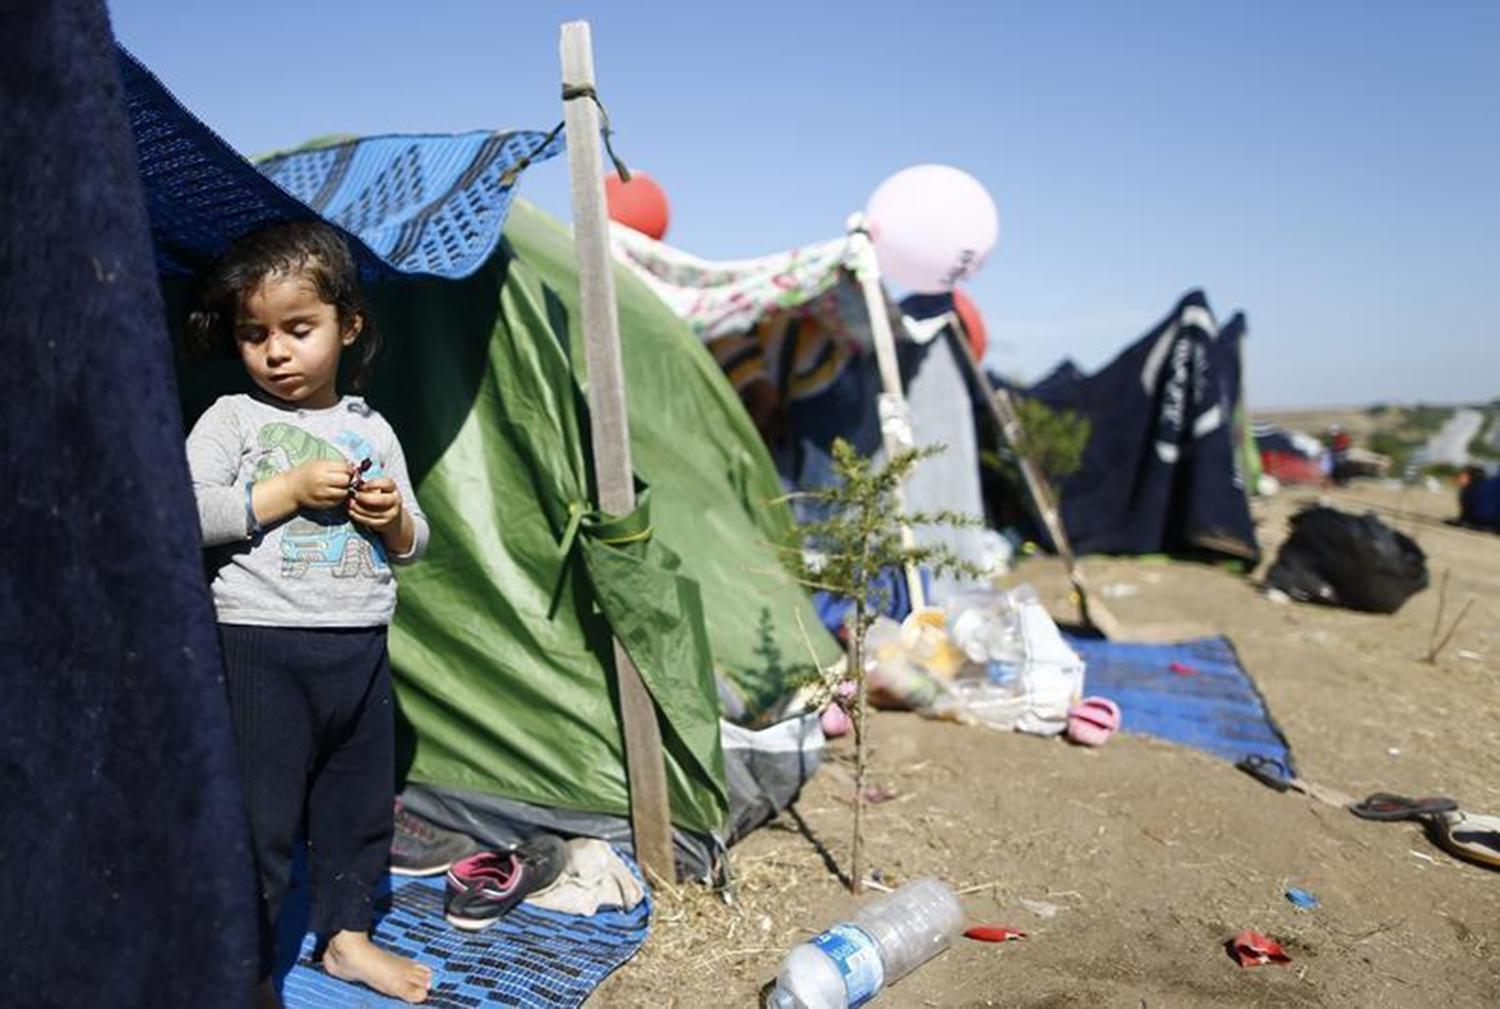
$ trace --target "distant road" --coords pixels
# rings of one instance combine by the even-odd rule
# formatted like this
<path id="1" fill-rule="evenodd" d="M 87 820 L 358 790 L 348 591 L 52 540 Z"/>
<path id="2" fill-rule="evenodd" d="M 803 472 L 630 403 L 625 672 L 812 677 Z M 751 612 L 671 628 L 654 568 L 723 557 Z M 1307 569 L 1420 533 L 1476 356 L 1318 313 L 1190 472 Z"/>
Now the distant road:
<path id="1" fill-rule="evenodd" d="M 1457 410 L 1437 433 L 1431 437 L 1421 453 L 1427 464 L 1447 463 L 1457 467 L 1465 466 L 1469 460 L 1468 446 L 1481 431 L 1486 415 L 1480 411 L 1466 408 Z M 1493 444 L 1496 435 L 1492 432 L 1490 437 Z"/>

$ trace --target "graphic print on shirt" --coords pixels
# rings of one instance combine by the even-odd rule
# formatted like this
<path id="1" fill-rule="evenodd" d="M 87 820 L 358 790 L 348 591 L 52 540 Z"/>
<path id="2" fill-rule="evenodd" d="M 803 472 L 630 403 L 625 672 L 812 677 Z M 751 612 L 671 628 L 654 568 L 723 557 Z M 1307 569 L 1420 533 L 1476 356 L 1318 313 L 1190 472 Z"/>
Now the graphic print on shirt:
<path id="1" fill-rule="evenodd" d="M 379 578 L 389 567 L 383 543 L 375 535 L 352 524 L 344 506 L 322 510 L 301 510 L 280 529 L 281 575 L 285 578 L 304 578 L 310 570 L 323 570 L 338 578 Z M 346 429 L 337 435 L 335 445 L 290 424 L 275 421 L 261 427 L 256 440 L 261 452 L 252 477 L 258 482 L 312 460 L 371 462 L 363 475 L 366 480 L 382 476 L 384 472 L 369 441 Z"/>

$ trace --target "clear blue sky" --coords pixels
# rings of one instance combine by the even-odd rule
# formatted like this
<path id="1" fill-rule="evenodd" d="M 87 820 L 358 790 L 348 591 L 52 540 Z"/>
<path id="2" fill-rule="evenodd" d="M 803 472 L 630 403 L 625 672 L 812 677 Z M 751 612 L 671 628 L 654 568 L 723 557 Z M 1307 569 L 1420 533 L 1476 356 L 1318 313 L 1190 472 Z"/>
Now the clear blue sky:
<path id="1" fill-rule="evenodd" d="M 990 325 L 992 364 L 1034 378 L 1065 354 L 1095 368 L 1151 325 L 1185 289 L 1202 285 L 1221 318 L 1242 307 L 1249 315 L 1248 394 L 1253 407 L 1425 400 L 1447 402 L 1500 396 L 1500 8 L 1500 3 L 1265 2 L 985 4 L 768 3 L 260 2 L 230 4 L 116 0 L 109 4 L 117 35 L 193 110 L 243 152 L 264 152 L 328 132 L 456 131 L 484 127 L 550 128 L 559 118 L 558 24 L 581 16 L 593 22 L 599 82 L 626 161 L 661 180 L 672 201 L 671 243 L 705 257 L 739 259 L 833 236 L 888 173 L 932 160 L 964 167 L 990 189 L 1001 211 L 1001 244 L 969 288 Z M 527 172 L 522 195 L 566 218 L 566 167 L 560 159 Z"/>

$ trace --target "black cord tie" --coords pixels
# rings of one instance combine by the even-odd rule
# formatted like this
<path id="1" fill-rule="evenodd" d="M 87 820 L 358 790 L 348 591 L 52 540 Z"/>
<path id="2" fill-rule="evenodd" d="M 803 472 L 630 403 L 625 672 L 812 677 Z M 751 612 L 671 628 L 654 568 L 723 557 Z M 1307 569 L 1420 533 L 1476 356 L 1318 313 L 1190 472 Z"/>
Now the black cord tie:
<path id="1" fill-rule="evenodd" d="M 585 98 L 592 100 L 600 111 L 605 149 L 616 171 L 622 182 L 629 182 L 632 176 L 625 164 L 614 151 L 611 140 L 612 131 L 607 110 L 600 100 L 594 85 L 572 85 L 564 83 L 562 87 L 562 98 L 564 102 Z M 502 188 L 512 186 L 521 172 L 530 165 L 534 154 L 528 153 L 500 175 L 499 183 Z M 565 127 L 565 122 L 561 122 L 552 129 L 537 148 L 536 153 L 545 150 Z"/>

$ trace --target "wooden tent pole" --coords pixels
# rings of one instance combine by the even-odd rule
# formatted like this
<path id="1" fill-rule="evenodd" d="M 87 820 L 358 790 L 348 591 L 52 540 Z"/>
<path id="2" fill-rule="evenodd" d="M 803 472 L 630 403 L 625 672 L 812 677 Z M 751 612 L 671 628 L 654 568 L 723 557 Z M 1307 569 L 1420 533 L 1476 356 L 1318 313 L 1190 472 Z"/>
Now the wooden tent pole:
<path id="1" fill-rule="evenodd" d="M 1098 599 L 1092 598 L 1082 570 L 1078 563 L 1052 495 L 1041 472 L 1023 446 L 1021 425 L 1009 390 L 995 387 L 984 372 L 975 356 L 962 320 L 956 311 L 949 314 L 950 329 L 967 372 L 983 396 L 992 420 L 1015 454 L 1036 513 L 1043 523 L 1061 559 L 1076 594 L 1082 619 L 1108 639 L 1115 640 L 1122 636 L 1121 624 Z"/>
<path id="2" fill-rule="evenodd" d="M 636 508 L 618 324 L 602 171 L 599 105 L 588 95 L 564 99 L 564 115 L 570 171 L 573 223 L 578 264 L 581 311 L 585 340 L 594 463 L 601 511 L 625 516 Z M 655 705 L 639 673 L 617 638 L 614 646 L 635 852 L 644 869 L 662 881 L 674 881 L 670 809 L 660 731 Z M 560 45 L 563 87 L 570 91 L 595 86 L 591 30 L 586 20 L 563 24 Z"/>
<path id="3" fill-rule="evenodd" d="M 863 215 L 854 215 L 849 222 L 849 238 L 853 246 L 852 257 L 865 304 L 883 389 L 880 416 L 883 445 L 889 459 L 901 450 L 913 447 L 910 417 L 902 387 L 895 343 L 873 243 L 864 228 Z M 907 565 L 905 572 L 912 610 L 925 607 L 926 599 L 920 573 L 915 566 Z M 912 527 L 903 521 L 901 528 L 902 545 L 909 550 L 916 545 Z M 896 505 L 903 518 L 907 512 L 903 487 L 897 485 L 894 495 Z"/>

